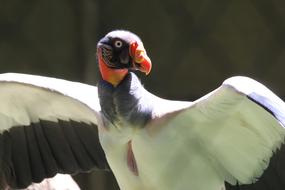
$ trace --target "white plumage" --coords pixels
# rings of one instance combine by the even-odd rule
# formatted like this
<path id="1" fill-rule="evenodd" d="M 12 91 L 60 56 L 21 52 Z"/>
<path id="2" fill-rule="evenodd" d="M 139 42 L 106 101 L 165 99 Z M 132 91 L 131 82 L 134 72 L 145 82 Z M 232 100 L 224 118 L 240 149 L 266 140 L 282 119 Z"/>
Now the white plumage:
<path id="1" fill-rule="evenodd" d="M 224 182 L 246 184 L 254 183 L 263 173 L 267 168 L 273 153 L 280 147 L 284 140 L 285 131 L 283 127 L 284 109 L 284 102 L 261 84 L 251 79 L 243 77 L 234 77 L 225 81 L 222 86 L 195 102 L 179 102 L 181 109 L 174 106 L 176 102 L 155 98 L 153 99 L 162 105 L 155 110 L 156 117 L 145 128 L 134 131 L 125 127 L 122 131 L 110 128 L 106 130 L 105 126 L 101 126 L 99 131 L 102 145 L 110 165 L 122 189 L 127 190 L 141 190 L 151 189 L 178 190 L 191 189 L 200 190 L 219 189 L 224 187 Z M 69 119 L 97 124 L 97 116 L 100 120 L 100 108 L 96 87 L 51 78 L 19 74 L 1 74 L 0 79 L 0 98 L 1 102 L 0 113 L 1 128 L 2 132 L 18 125 L 28 125 L 41 119 L 55 121 Z M 132 148 L 138 166 L 139 176 L 134 176 L 126 165 L 126 143 L 132 139 Z M 127 137 L 125 141 L 117 139 Z"/>
<path id="2" fill-rule="evenodd" d="M 0 75 L 0 175 L 3 182 L 14 188 L 25 188 L 33 182 L 38 182 L 54 176 L 58 173 L 74 174 L 95 169 L 111 169 L 115 176 L 119 185 L 122 190 L 239 190 L 283 190 L 285 177 L 285 149 L 283 145 L 285 132 L 285 103 L 263 85 L 252 79 L 244 77 L 233 77 L 226 80 L 220 87 L 194 102 L 172 101 L 160 98 L 146 91 L 132 70 L 138 70 L 147 74 L 151 71 L 151 62 L 140 39 L 133 33 L 121 30 L 111 32 L 99 41 L 97 55 L 101 77 L 97 87 L 53 78 L 11 73 Z"/>

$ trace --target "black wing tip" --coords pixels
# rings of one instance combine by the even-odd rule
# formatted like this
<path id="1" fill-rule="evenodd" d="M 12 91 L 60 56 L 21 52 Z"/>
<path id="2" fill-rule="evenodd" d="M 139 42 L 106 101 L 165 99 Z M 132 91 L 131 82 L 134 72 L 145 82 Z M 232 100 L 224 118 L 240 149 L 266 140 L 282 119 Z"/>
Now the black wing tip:
<path id="1" fill-rule="evenodd" d="M 17 126 L 10 128 L 10 130 L 2 132 L 0 135 L 0 154 L 2 162 L 0 166 L 5 169 L 0 173 L 7 184 L 13 188 L 25 188 L 33 182 L 38 183 L 47 178 L 54 177 L 57 173 L 68 174 L 75 174 L 81 172 L 88 172 L 95 169 L 108 169 L 108 164 L 98 138 L 98 132 L 96 126 L 81 122 L 73 121 L 66 121 L 58 120 L 58 122 L 44 120 L 40 120 L 39 122 L 33 123 L 29 126 Z"/>

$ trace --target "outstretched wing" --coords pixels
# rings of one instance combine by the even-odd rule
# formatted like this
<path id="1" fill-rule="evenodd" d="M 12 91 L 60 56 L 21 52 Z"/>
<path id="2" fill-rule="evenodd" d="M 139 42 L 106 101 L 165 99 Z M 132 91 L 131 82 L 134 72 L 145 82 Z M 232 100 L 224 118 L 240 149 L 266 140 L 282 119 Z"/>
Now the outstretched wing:
<path id="1" fill-rule="evenodd" d="M 46 178 L 52 177 L 57 173 L 65 173 L 72 174 L 97 168 L 105 169 L 108 168 L 104 153 L 99 142 L 97 128 L 97 117 L 100 110 L 96 87 L 74 82 L 45 77 L 11 73 L 0 75 L 0 177 L 13 188 L 23 188 L 34 182 L 39 182 Z"/>
<path id="2" fill-rule="evenodd" d="M 150 125 L 148 130 L 152 137 L 175 138 L 176 144 L 172 154 L 182 155 L 187 158 L 179 159 L 185 161 L 184 167 L 180 167 L 180 170 L 186 171 L 191 170 L 194 183 L 198 183 L 197 187 L 206 187 L 201 189 L 209 189 L 211 186 L 211 178 L 221 179 L 227 182 L 226 189 L 240 189 L 279 190 L 284 189 L 285 172 L 285 150 L 283 145 L 285 132 L 285 106 L 284 102 L 263 85 L 249 78 L 243 77 L 234 77 L 225 81 L 222 86 L 204 97 L 192 103 L 192 105 L 185 109 L 171 113 L 156 119 L 152 122 L 155 126 Z M 199 163 L 204 166 L 201 169 Z M 190 174 L 189 175 L 189 181 L 191 181 Z"/>

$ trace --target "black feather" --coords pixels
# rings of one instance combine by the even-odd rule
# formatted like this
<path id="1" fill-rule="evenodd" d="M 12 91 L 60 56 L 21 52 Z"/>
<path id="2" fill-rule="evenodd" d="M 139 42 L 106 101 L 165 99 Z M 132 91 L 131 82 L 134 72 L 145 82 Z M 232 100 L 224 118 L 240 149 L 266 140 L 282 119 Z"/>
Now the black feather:
<path id="1" fill-rule="evenodd" d="M 73 121 L 65 121 L 59 120 L 58 122 L 41 120 L 39 122 L 26 126 L 17 126 L 13 127 L 8 131 L 4 131 L 0 136 L 0 154 L 2 162 L 1 165 L 5 176 L 0 176 L 2 181 L 4 181 L 13 188 L 25 188 L 33 182 L 39 182 L 46 178 L 52 177 L 58 173 L 65 173 L 72 174 L 80 172 L 86 172 L 96 168 L 103 169 L 107 169 L 109 168 L 103 151 L 99 142 L 97 127 L 96 125 Z"/>

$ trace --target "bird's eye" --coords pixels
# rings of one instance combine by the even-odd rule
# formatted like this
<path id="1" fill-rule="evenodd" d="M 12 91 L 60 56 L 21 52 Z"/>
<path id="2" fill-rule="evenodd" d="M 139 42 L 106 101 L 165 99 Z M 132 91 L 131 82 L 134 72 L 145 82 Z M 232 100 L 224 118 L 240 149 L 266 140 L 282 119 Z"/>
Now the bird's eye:
<path id="1" fill-rule="evenodd" d="M 115 47 L 117 48 L 121 48 L 123 44 L 123 42 L 119 40 L 116 40 L 114 43 Z"/>

